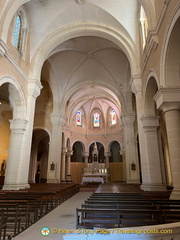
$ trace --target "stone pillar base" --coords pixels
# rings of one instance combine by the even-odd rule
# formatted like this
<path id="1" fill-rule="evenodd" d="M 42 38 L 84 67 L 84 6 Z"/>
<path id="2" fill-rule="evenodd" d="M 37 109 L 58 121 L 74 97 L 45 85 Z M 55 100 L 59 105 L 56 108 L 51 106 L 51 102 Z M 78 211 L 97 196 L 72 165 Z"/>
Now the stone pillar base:
<path id="1" fill-rule="evenodd" d="M 72 183 L 72 180 L 71 179 L 67 179 L 66 182 L 67 183 Z"/>
<path id="2" fill-rule="evenodd" d="M 35 183 L 35 181 L 34 180 L 30 180 L 29 183 Z"/>
<path id="3" fill-rule="evenodd" d="M 66 179 L 61 179 L 61 183 L 66 183 Z"/>
<path id="4" fill-rule="evenodd" d="M 151 184 L 145 183 L 147 184 L 143 184 L 139 187 L 144 191 L 166 191 L 166 187 L 160 184 Z"/>
<path id="5" fill-rule="evenodd" d="M 67 175 L 66 177 L 66 181 L 67 183 L 71 183 L 72 182 L 71 177 L 71 175 Z"/>
<path id="6" fill-rule="evenodd" d="M 180 200 L 180 190 L 173 190 L 170 196 L 170 199 L 175 200 Z"/>
<path id="7" fill-rule="evenodd" d="M 5 183 L 2 189 L 5 190 L 18 190 L 23 189 L 30 188 L 30 186 L 27 182 L 27 184 L 17 184 L 19 183 L 15 184 L 11 184 L 9 183 L 7 184 Z"/>

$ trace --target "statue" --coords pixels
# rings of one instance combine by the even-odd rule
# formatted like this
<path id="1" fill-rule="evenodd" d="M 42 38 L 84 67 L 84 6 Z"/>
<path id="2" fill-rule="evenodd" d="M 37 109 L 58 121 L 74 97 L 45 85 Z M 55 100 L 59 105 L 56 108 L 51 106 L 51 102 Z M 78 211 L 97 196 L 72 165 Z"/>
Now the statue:
<path id="1" fill-rule="evenodd" d="M 53 161 L 50 165 L 50 170 L 53 171 L 55 170 L 55 165 Z"/>
<path id="2" fill-rule="evenodd" d="M 6 165 L 6 161 L 4 159 L 1 164 L 1 171 L 0 172 L 1 176 L 4 176 L 5 175 Z"/>

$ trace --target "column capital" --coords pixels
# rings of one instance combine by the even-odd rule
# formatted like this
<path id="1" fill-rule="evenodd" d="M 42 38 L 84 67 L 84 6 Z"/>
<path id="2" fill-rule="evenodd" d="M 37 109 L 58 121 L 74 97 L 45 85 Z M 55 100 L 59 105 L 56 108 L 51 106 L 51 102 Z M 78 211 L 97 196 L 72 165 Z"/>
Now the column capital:
<path id="1" fill-rule="evenodd" d="M 156 102 L 157 108 L 164 111 L 164 112 L 177 109 L 180 109 L 180 87 L 171 87 L 169 88 L 163 88 L 159 89 L 159 90 L 154 97 L 154 99 Z"/>
<path id="2" fill-rule="evenodd" d="M 73 156 L 73 151 L 71 150 L 67 150 L 67 155 L 69 158 L 72 154 Z"/>
<path id="3" fill-rule="evenodd" d="M 111 152 L 106 152 L 104 153 L 105 157 L 110 157 L 111 156 Z"/>
<path id="4" fill-rule="evenodd" d="M 159 116 L 145 116 L 141 118 L 141 120 L 143 124 L 143 128 L 147 131 L 147 130 L 152 131 L 156 130 L 159 126 Z"/>
<path id="5" fill-rule="evenodd" d="M 67 152 L 67 147 L 63 147 L 62 150 L 62 154 L 66 154 Z"/>
<path id="6" fill-rule="evenodd" d="M 119 150 L 120 155 L 125 156 L 125 151 L 123 150 Z"/>
<path id="7" fill-rule="evenodd" d="M 28 121 L 23 119 L 12 119 L 14 120 L 10 120 L 10 129 L 16 132 L 17 133 L 24 133 L 22 132 L 26 131 L 28 125 Z"/>
<path id="8" fill-rule="evenodd" d="M 122 115 L 122 120 L 123 124 L 126 124 L 124 125 L 129 124 L 133 124 L 135 120 L 135 113 L 127 113 Z"/>
<path id="9" fill-rule="evenodd" d="M 89 152 L 85 152 L 84 155 L 84 157 L 89 157 Z"/>
<path id="10" fill-rule="evenodd" d="M 33 79 L 32 81 L 28 83 L 28 93 L 29 95 L 35 97 L 33 98 L 37 98 L 40 94 L 41 89 L 43 88 L 39 80 Z"/>
<path id="11" fill-rule="evenodd" d="M 141 94 L 142 84 L 142 80 L 140 76 L 132 76 L 131 81 L 130 79 L 130 84 L 132 92 L 136 95 L 139 93 L 140 94 Z"/>

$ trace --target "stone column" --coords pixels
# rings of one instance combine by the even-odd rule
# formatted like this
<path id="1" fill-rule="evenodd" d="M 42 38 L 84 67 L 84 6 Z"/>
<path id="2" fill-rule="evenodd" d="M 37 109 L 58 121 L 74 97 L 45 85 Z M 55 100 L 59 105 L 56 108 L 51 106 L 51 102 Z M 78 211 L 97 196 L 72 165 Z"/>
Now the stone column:
<path id="1" fill-rule="evenodd" d="M 126 163 L 125 158 L 125 151 L 124 150 L 120 150 L 120 155 L 122 156 L 123 162 L 123 181 L 126 182 L 126 166 L 125 161 Z"/>
<path id="2" fill-rule="evenodd" d="M 64 123 L 64 119 L 63 118 L 60 114 L 52 113 L 51 115 L 52 129 L 52 133 L 50 138 L 49 155 L 48 165 L 47 182 L 50 183 L 56 183 L 60 182 L 61 161 L 62 135 L 62 127 Z M 51 170 L 51 165 L 54 164 L 54 170 Z"/>
<path id="3" fill-rule="evenodd" d="M 42 87 L 39 81 L 35 80 L 31 80 L 28 84 L 27 109 L 26 115 L 26 119 L 13 119 L 11 122 L 11 135 L 7 168 L 6 174 L 5 181 L 3 189 L 8 190 L 17 190 L 25 188 L 29 188 L 28 179 L 29 168 L 30 158 L 31 147 L 33 128 L 34 119 L 35 103 L 37 96 L 39 96 Z M 16 167 L 19 169 L 16 171 Z M 16 177 L 16 173 L 18 174 Z"/>
<path id="4" fill-rule="evenodd" d="M 128 114 L 124 115 L 122 121 L 123 119 L 124 135 L 124 146 L 125 150 L 126 168 L 126 182 L 129 183 L 139 183 L 139 165 L 137 160 L 137 156 L 135 144 L 134 130 L 134 126 L 135 116 L 133 112 L 132 114 Z M 135 170 L 131 171 L 131 165 L 134 164 L 135 164 Z"/>
<path id="5" fill-rule="evenodd" d="M 145 138 L 143 126 L 141 119 L 143 116 L 143 105 L 142 86 L 142 81 L 140 77 L 136 76 L 135 75 L 132 79 L 131 84 L 132 91 L 135 95 L 136 99 L 136 105 L 137 123 L 138 130 L 139 140 L 140 160 L 142 173 L 142 186 L 144 182 L 145 184 L 146 182 L 146 168 L 147 162 L 145 148 Z"/>
<path id="6" fill-rule="evenodd" d="M 38 148 L 36 147 L 32 147 L 31 154 L 30 164 L 29 171 L 29 183 L 35 183 L 36 166 L 37 160 L 37 156 Z"/>
<path id="7" fill-rule="evenodd" d="M 158 134 L 157 130 L 159 126 L 159 117 L 155 116 L 147 116 L 141 118 L 145 135 L 145 140 L 146 160 L 146 164 L 143 169 L 146 176 L 142 185 L 141 188 L 142 189 L 146 191 L 163 191 L 165 190 L 165 186 L 163 186 L 163 182 L 162 173 L 161 168 L 162 170 L 160 155 L 159 145 L 158 138 Z"/>
<path id="8" fill-rule="evenodd" d="M 177 88 L 166 88 L 160 89 L 154 98 L 157 104 L 157 108 L 163 111 L 164 113 L 166 125 L 167 134 L 169 149 L 170 160 L 172 173 L 173 186 L 174 188 L 171 194 L 170 198 L 173 199 L 180 199 L 180 88 L 176 87 Z"/>
<path id="9" fill-rule="evenodd" d="M 26 152 L 25 159 L 28 159 L 28 166 L 29 168 L 30 162 L 32 138 L 34 121 L 35 106 L 37 97 L 40 95 L 40 90 L 41 92 L 42 87 L 41 83 L 37 80 L 32 79 L 30 83 L 28 83 L 28 98 L 27 107 L 27 111 L 28 127 L 26 133 L 26 139 L 25 137 L 26 143 L 25 142 L 26 148 Z M 28 168 L 27 176 L 28 177 L 29 170 Z"/>
<path id="10" fill-rule="evenodd" d="M 73 153 L 73 151 L 69 150 L 67 152 L 67 165 L 66 180 L 67 182 L 71 182 L 71 156 Z"/>
<path id="11" fill-rule="evenodd" d="M 27 188 L 28 186 L 27 180 L 28 174 L 27 170 L 29 170 L 29 166 L 25 163 L 24 159 L 25 153 L 25 148 L 24 144 L 25 132 L 27 130 L 27 126 L 28 122 L 25 120 L 17 119 L 13 119 L 15 120 L 11 120 L 10 128 L 11 130 L 10 142 L 9 149 L 9 153 L 6 170 L 5 180 L 3 188 L 3 190 L 17 190 Z"/>
<path id="12" fill-rule="evenodd" d="M 169 111 L 166 111 L 165 113 L 165 117 L 167 132 L 168 141 L 170 158 L 171 162 L 172 175 L 173 181 L 173 186 L 174 188 L 170 198 L 173 199 L 180 199 L 180 109 L 173 109 Z"/>
<path id="13" fill-rule="evenodd" d="M 86 166 L 88 166 L 88 162 L 89 152 L 85 152 L 84 155 Z"/>
<path id="14" fill-rule="evenodd" d="M 111 153 L 109 152 L 105 152 L 104 156 L 105 154 L 105 161 L 107 170 L 109 167 L 109 158 L 111 155 Z"/>
<path id="15" fill-rule="evenodd" d="M 105 165 L 107 169 L 107 173 L 105 181 L 108 183 L 110 182 L 110 175 L 109 162 L 109 157 L 111 156 L 111 152 L 106 152 L 104 153 L 105 157 Z"/>
<path id="16" fill-rule="evenodd" d="M 61 166 L 62 170 L 61 168 L 61 182 L 66 182 L 66 177 L 65 179 L 66 173 L 66 158 L 67 148 L 65 147 L 62 148 L 61 159 L 62 165 Z"/>

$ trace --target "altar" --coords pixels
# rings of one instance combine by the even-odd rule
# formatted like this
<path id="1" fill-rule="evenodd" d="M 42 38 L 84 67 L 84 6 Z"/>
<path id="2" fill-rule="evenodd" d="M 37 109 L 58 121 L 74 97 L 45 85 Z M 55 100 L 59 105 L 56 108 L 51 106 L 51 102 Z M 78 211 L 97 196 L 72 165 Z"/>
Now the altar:
<path id="1" fill-rule="evenodd" d="M 83 183 L 92 182 L 96 182 L 105 183 L 109 182 L 109 167 L 106 163 L 102 161 L 98 161 L 98 152 L 97 145 L 95 142 L 94 147 L 92 154 L 92 162 L 88 162 L 82 170 L 82 185 Z"/>
<path id="2" fill-rule="evenodd" d="M 104 183 L 104 181 L 103 177 L 93 176 L 85 176 L 87 177 L 83 177 L 82 180 L 82 184 L 87 183 Z"/>

